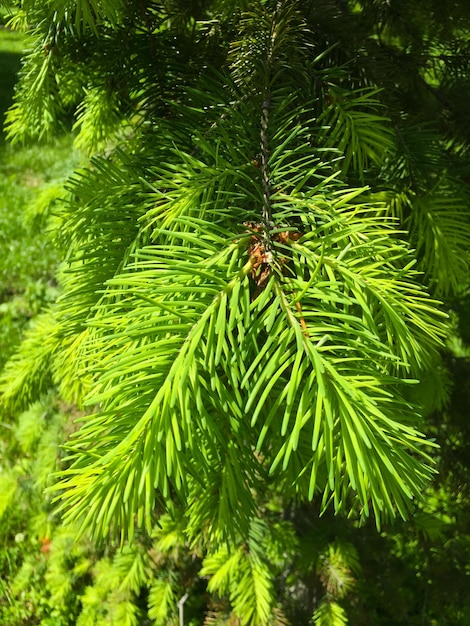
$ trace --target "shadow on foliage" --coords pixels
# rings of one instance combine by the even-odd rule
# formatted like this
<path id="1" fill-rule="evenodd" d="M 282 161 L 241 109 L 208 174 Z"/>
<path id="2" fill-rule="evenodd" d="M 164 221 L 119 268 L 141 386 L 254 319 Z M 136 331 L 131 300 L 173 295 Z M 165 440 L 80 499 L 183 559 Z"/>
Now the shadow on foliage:
<path id="1" fill-rule="evenodd" d="M 0 137 L 3 141 L 4 135 L 4 126 L 5 114 L 12 103 L 14 88 L 17 78 L 17 74 L 21 65 L 21 54 L 13 52 L 0 51 Z"/>

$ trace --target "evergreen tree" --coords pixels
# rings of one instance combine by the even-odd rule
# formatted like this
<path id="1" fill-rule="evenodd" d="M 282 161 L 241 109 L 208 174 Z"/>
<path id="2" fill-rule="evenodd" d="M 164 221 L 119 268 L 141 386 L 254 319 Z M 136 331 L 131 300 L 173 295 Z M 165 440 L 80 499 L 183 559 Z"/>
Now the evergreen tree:
<path id="1" fill-rule="evenodd" d="M 371 517 L 378 529 L 398 517 L 407 520 L 435 473 L 436 444 L 421 433 L 428 428 L 421 414 L 445 407 L 449 394 L 442 351 L 447 331 L 446 312 L 467 286 L 470 227 L 468 216 L 468 29 L 470 9 L 466 2 L 361 0 L 152 2 L 109 0 L 26 0 L 12 19 L 14 26 L 32 25 L 31 43 L 6 125 L 12 141 L 46 137 L 73 117 L 76 146 L 90 154 L 90 163 L 69 180 L 62 204 L 54 206 L 51 223 L 66 254 L 59 272 L 60 297 L 37 318 L 2 374 L 2 402 L 6 411 L 24 411 L 55 387 L 64 401 L 82 410 L 78 428 L 68 440 L 53 489 L 65 521 L 62 556 L 46 575 L 61 578 L 71 530 L 102 541 L 118 537 L 124 549 L 99 558 L 92 587 L 82 593 L 76 624 L 178 623 L 181 610 L 196 624 L 292 624 L 340 625 L 355 617 L 354 602 L 345 599 L 362 571 L 357 549 L 334 513 L 348 516 L 356 527 Z M 49 600 L 60 625 L 68 621 L 59 611 L 66 591 Z"/>

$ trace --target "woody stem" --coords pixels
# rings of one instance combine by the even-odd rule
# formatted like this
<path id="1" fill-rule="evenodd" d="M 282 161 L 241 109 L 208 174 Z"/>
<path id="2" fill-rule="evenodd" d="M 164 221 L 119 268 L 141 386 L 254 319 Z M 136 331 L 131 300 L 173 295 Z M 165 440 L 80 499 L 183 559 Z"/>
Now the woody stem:
<path id="1" fill-rule="evenodd" d="M 269 231 L 273 228 L 274 224 L 272 219 L 271 202 L 271 185 L 268 162 L 268 128 L 270 104 L 270 97 L 268 92 L 262 104 L 260 140 L 260 167 L 262 179 L 263 199 L 262 216 L 266 234 L 266 244 L 270 245 L 270 238 Z"/>

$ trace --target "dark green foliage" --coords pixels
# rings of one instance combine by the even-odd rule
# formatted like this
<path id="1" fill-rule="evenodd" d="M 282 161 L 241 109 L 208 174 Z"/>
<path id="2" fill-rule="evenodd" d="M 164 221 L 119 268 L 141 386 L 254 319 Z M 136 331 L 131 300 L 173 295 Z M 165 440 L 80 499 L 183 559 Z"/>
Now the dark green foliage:
<path id="1" fill-rule="evenodd" d="M 4 116 L 8 108 L 11 106 L 13 94 L 13 88 L 16 81 L 16 75 L 21 66 L 21 55 L 24 43 L 24 38 L 18 33 L 10 31 L 6 31 L 1 40 L 0 51 L 0 83 L 2 87 L 0 98 L 0 112 L 1 126 L 0 135 L 3 136 L 3 128 Z"/>

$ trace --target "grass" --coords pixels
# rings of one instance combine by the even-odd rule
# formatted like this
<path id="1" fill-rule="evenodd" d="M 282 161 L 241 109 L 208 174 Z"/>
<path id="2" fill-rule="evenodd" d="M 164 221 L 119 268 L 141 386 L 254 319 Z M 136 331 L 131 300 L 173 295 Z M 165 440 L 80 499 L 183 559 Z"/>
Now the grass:
<path id="1" fill-rule="evenodd" d="M 80 162 L 80 155 L 73 149 L 71 134 L 65 134 L 46 144 L 18 145 L 12 146 L 5 142 L 4 136 L 0 131 L 0 367 L 14 350 L 28 321 L 56 295 L 54 275 L 58 260 L 58 252 L 48 232 L 48 215 L 51 204 L 61 192 L 63 182 Z M 4 113 L 11 104 L 18 70 L 21 64 L 21 52 L 24 47 L 24 36 L 0 27 L 0 117 L 3 125 Z"/>
<path id="2" fill-rule="evenodd" d="M 56 255 L 53 242 L 48 238 L 47 227 L 48 201 L 60 192 L 62 183 L 72 172 L 78 161 L 70 136 L 62 136 L 49 145 L 22 147 L 4 145 L 0 147 L 0 246 L 3 252 L 0 262 L 0 298 L 23 291 L 31 280 L 48 279 L 55 269 Z"/>

